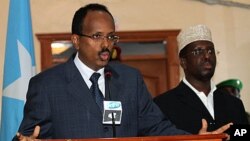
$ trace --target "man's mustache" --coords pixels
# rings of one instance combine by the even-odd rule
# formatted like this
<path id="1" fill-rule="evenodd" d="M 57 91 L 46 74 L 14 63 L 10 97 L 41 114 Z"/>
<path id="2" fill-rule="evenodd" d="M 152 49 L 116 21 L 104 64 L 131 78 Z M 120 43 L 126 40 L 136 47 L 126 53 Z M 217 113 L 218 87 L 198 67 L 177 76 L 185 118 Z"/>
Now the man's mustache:
<path id="1" fill-rule="evenodd" d="M 107 53 L 111 54 L 111 52 L 108 48 L 104 48 L 98 53 L 99 55 L 105 52 L 109 52 Z"/>

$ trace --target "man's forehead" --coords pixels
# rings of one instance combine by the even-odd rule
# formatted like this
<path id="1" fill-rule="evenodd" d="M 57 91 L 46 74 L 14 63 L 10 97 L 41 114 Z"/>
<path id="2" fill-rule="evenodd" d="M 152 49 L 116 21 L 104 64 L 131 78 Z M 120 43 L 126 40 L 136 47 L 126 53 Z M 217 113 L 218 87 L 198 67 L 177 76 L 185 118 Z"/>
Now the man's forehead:
<path id="1" fill-rule="evenodd" d="M 209 41 L 205 41 L 199 40 L 200 41 L 195 41 L 191 43 L 187 46 L 189 46 L 189 49 L 200 48 L 214 48 L 214 44 L 213 43 Z"/>
<path id="2" fill-rule="evenodd" d="M 115 28 L 114 23 L 112 18 L 107 12 L 103 11 L 90 11 L 86 16 L 83 23 L 83 30 L 85 30 L 85 32 L 104 33 L 110 33 L 115 32 Z"/>

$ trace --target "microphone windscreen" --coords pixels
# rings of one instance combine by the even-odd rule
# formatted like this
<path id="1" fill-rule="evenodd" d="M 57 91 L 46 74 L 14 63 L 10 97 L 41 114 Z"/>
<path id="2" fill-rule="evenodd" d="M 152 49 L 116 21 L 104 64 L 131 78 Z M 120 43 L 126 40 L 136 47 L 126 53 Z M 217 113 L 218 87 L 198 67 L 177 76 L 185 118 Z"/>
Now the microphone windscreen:
<path id="1" fill-rule="evenodd" d="M 109 66 L 106 66 L 104 70 L 105 76 L 106 77 L 110 78 L 112 76 L 112 72 Z"/>

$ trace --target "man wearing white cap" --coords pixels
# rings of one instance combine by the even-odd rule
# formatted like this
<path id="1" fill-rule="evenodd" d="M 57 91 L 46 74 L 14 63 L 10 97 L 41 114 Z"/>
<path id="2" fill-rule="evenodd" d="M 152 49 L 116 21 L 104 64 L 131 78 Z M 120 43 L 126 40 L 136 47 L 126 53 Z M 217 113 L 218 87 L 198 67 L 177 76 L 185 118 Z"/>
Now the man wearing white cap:
<path id="1" fill-rule="evenodd" d="M 179 52 L 180 64 L 184 71 L 185 75 L 183 79 L 176 88 L 166 92 L 159 96 L 154 99 L 155 102 L 160 108 L 167 117 L 179 128 L 187 131 L 194 134 L 197 134 L 202 125 L 201 120 L 205 118 L 208 123 L 208 131 L 211 131 L 227 123 L 232 122 L 235 124 L 247 124 L 247 118 L 245 114 L 245 110 L 243 104 L 241 100 L 231 96 L 224 91 L 216 90 L 216 86 L 211 80 L 212 76 L 213 77 L 216 65 L 216 53 L 214 47 L 210 30 L 207 26 L 203 25 L 197 25 L 181 31 L 177 38 L 179 48 Z"/>

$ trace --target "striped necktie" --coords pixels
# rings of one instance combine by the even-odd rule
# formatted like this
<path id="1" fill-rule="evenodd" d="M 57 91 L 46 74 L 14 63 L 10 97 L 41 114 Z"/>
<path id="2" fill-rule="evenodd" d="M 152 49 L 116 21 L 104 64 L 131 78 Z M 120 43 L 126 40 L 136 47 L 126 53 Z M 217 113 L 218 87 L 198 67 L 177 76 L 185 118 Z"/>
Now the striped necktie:
<path id="1" fill-rule="evenodd" d="M 100 76 L 100 73 L 93 73 L 91 77 L 90 78 L 91 83 L 92 81 L 92 86 L 90 88 L 91 93 L 92 93 L 95 100 L 101 111 L 102 113 L 103 111 L 103 99 L 104 99 L 103 95 L 100 90 L 98 84 L 98 80 Z"/>

